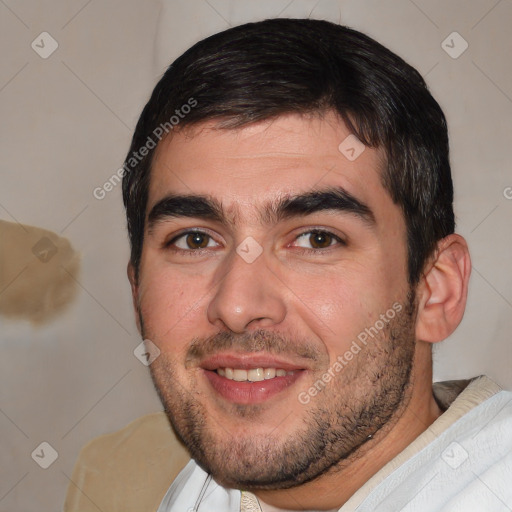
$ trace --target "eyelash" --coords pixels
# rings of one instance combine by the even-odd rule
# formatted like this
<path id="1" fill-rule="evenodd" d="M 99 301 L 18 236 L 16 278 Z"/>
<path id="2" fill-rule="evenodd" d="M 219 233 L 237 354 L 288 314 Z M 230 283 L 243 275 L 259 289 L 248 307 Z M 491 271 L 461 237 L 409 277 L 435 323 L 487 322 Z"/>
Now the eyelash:
<path id="1" fill-rule="evenodd" d="M 179 234 L 164 244 L 164 248 L 177 253 L 184 253 L 188 255 L 201 256 L 205 251 L 208 252 L 209 248 L 197 249 L 184 249 L 173 247 L 174 243 L 182 238 L 195 233 L 199 233 L 208 237 L 213 238 L 209 233 L 201 230 L 189 230 Z M 305 235 L 317 233 L 329 235 L 336 242 L 341 246 L 345 246 L 348 244 L 341 238 L 328 230 L 318 228 L 310 229 L 298 234 L 294 240 L 294 242 Z M 317 254 L 321 252 L 325 253 L 336 246 L 336 243 L 323 248 L 305 248 L 301 247 L 297 248 L 300 253 L 307 254 Z"/>
<path id="2" fill-rule="evenodd" d="M 304 236 L 305 235 L 317 234 L 317 233 L 329 235 L 332 239 L 339 244 L 339 246 L 345 247 L 347 245 L 346 241 L 341 238 L 330 231 L 325 229 L 317 228 L 313 228 L 305 231 L 299 234 L 295 237 L 295 241 Z M 309 248 L 299 247 L 298 249 L 300 253 L 307 254 L 316 254 L 330 252 L 331 250 L 336 248 L 336 243 L 335 243 L 323 248 Z"/>

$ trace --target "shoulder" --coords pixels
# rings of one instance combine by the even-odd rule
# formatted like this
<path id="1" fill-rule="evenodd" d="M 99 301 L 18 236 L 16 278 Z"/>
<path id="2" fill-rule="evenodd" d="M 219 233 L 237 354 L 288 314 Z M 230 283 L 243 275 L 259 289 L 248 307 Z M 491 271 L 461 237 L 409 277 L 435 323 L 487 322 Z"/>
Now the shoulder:
<path id="1" fill-rule="evenodd" d="M 512 471 L 512 392 L 504 390 L 486 377 L 479 377 L 472 380 L 452 403 L 448 410 L 402 453 L 368 482 L 368 486 L 341 510 L 353 510 L 354 503 L 360 507 L 356 510 L 378 512 L 392 510 L 453 512 L 475 510 L 512 511 L 512 487 L 509 482 Z"/>
<path id="2" fill-rule="evenodd" d="M 95 510 L 99 509 L 112 511 L 120 510 L 124 512 L 139 510 L 156 510 L 162 498 L 174 479 L 191 458 L 172 430 L 164 412 L 144 416 L 132 422 L 121 430 L 101 436 L 89 442 L 81 451 L 75 466 L 69 487 L 64 510 L 67 512 Z"/>

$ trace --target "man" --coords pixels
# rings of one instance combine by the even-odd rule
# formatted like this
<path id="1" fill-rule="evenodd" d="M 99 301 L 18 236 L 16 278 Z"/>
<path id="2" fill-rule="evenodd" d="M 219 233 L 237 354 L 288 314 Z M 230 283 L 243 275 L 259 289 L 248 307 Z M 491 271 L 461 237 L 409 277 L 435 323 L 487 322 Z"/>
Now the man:
<path id="1" fill-rule="evenodd" d="M 150 372 L 171 425 L 192 458 L 176 478 L 169 478 L 158 511 L 247 511 L 320 510 L 397 511 L 512 510 L 512 419 L 512 395 L 484 377 L 432 386 L 432 345 L 451 335 L 463 317 L 471 265 L 466 241 L 454 232 L 453 197 L 445 117 L 418 73 L 397 56 L 363 34 L 324 21 L 277 19 L 236 27 L 199 42 L 170 65 L 141 114 L 125 164 L 123 188 L 131 245 L 129 275 L 139 330 L 153 359 Z M 131 461 L 149 483 L 160 474 L 158 463 Z M 137 429 L 119 434 L 124 441 L 147 429 L 137 424 Z"/>

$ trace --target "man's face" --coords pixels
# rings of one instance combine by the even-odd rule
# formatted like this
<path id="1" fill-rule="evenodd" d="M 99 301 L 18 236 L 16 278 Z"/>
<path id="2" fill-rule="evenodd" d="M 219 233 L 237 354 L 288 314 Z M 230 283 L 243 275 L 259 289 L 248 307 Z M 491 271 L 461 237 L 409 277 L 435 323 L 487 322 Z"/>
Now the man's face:
<path id="1" fill-rule="evenodd" d="M 143 251 L 135 294 L 144 337 L 156 344 L 162 353 L 151 366 L 152 376 L 171 422 L 188 447 L 193 457 L 225 486 L 264 489 L 292 487 L 315 478 L 346 457 L 389 421 L 404 399 L 414 354 L 414 314 L 406 276 L 406 231 L 403 216 L 381 184 L 382 153 L 368 147 L 353 161 L 352 151 L 337 149 L 350 133 L 333 113 L 320 118 L 291 115 L 237 129 L 216 129 L 213 121 L 178 132 L 158 147 L 151 175 Z"/>

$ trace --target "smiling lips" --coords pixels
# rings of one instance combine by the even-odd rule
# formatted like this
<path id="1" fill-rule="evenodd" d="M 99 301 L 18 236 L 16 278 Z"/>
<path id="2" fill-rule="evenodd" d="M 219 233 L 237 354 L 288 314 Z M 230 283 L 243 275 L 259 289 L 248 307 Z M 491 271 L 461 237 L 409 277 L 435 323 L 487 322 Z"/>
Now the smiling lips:
<path id="1" fill-rule="evenodd" d="M 248 370 L 244 369 L 225 367 L 227 368 L 218 368 L 217 373 L 221 376 L 233 381 L 241 382 L 245 381 L 256 382 L 272 379 L 276 377 L 282 377 L 288 374 L 292 375 L 295 371 L 287 371 L 283 369 L 269 368 L 253 368 Z"/>
<path id="2" fill-rule="evenodd" d="M 249 404 L 260 403 L 271 398 L 295 383 L 304 373 L 306 369 L 296 364 L 280 360 L 272 356 L 261 354 L 218 354 L 202 362 L 201 367 L 207 379 L 215 391 L 225 399 L 238 404 Z"/>

